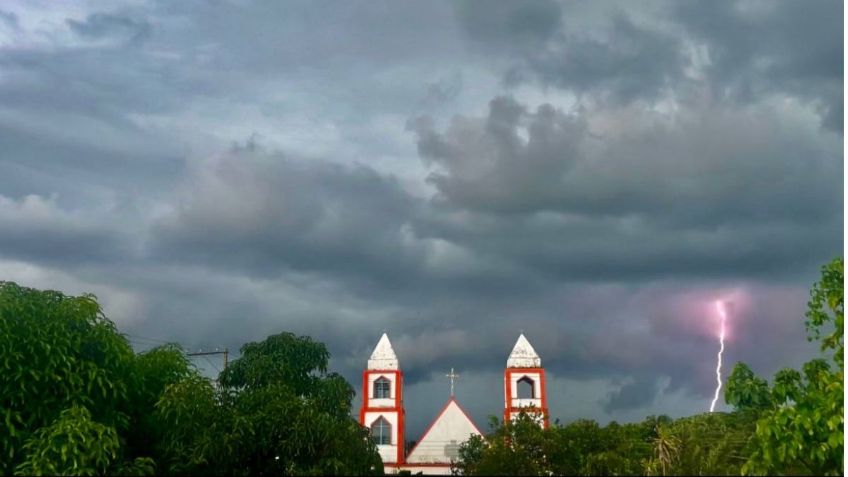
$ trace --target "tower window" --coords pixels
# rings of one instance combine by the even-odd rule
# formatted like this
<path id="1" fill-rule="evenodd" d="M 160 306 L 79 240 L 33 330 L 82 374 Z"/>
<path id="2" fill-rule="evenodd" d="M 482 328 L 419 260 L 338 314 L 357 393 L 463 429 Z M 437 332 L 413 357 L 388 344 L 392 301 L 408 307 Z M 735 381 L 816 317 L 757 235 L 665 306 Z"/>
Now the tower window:
<path id="1" fill-rule="evenodd" d="M 373 388 L 373 397 L 377 399 L 386 398 L 390 398 L 390 387 L 391 389 L 390 381 L 384 377 L 380 377 L 374 381 Z"/>
<path id="2" fill-rule="evenodd" d="M 517 381 L 517 393 L 519 399 L 531 399 L 535 398 L 535 384 L 533 380 L 526 376 L 524 376 Z"/>
<path id="3" fill-rule="evenodd" d="M 371 436 L 376 445 L 391 445 L 391 424 L 383 417 L 381 416 L 371 424 Z"/>

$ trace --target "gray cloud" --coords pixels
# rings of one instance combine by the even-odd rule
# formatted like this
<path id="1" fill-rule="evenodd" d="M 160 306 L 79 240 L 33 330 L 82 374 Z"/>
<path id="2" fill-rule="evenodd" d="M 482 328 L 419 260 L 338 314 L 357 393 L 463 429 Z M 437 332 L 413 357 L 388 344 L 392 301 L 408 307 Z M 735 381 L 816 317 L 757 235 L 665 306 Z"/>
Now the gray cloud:
<path id="1" fill-rule="evenodd" d="M 663 115 L 636 108 L 615 111 L 565 113 L 546 104 L 532 112 L 511 98 L 494 98 L 485 118 L 455 117 L 444 132 L 438 132 L 426 116 L 411 123 L 422 158 L 436 167 L 428 180 L 438 189 L 437 203 L 444 207 L 472 212 L 441 217 L 430 225 L 435 233 L 462 244 L 474 243 L 476 249 L 521 260 L 526 264 L 566 276 L 605 276 L 664 273 L 771 273 L 800 259 L 799 248 L 804 249 L 809 261 L 821 261 L 838 249 L 842 210 L 839 198 L 842 163 L 839 136 L 818 132 L 802 123 L 788 124 L 763 118 L 775 116 L 770 110 L 699 110 Z"/>
<path id="2" fill-rule="evenodd" d="M 151 24 L 144 20 L 139 20 L 128 17 L 113 14 L 99 13 L 95 13 L 88 16 L 85 21 L 79 21 L 72 19 L 68 19 L 67 22 L 71 30 L 83 37 L 95 39 L 114 38 L 130 42 L 140 42 L 147 38 L 151 32 Z"/>
<path id="3" fill-rule="evenodd" d="M 55 200 L 35 195 L 28 195 L 17 201 L 0 195 L 0 257 L 15 258 L 29 260 L 34 262 L 73 266 L 82 263 L 121 262 L 133 251 L 123 239 L 121 231 L 103 225 L 84 214 L 73 214 L 58 209 Z"/>
<path id="4" fill-rule="evenodd" d="M 474 43 L 489 55 L 509 57 L 510 64 L 504 75 L 505 83 L 513 86 L 530 81 L 565 89 L 606 102 L 627 103 L 639 99 L 656 100 L 682 80 L 690 59 L 684 54 L 681 38 L 661 31 L 654 27 L 635 23 L 624 6 L 601 2 L 601 8 L 610 8 L 609 21 L 589 27 L 568 21 L 572 15 L 579 15 L 585 6 L 547 2 L 514 3 L 508 2 L 465 2 L 459 4 L 458 15 L 465 32 Z"/>
<path id="5" fill-rule="evenodd" d="M 465 33 L 481 51 L 498 60 L 506 83 L 512 86 L 532 82 L 564 89 L 592 102 L 628 103 L 639 100 L 653 102 L 686 94 L 697 85 L 706 86 L 715 101 L 756 102 L 772 96 L 789 97 L 812 103 L 826 128 L 842 132 L 842 42 L 834 41 L 842 32 L 841 3 L 824 1 L 809 5 L 789 0 L 771 2 L 733 1 L 715 5 L 669 2 L 641 2 L 637 8 L 633 3 L 606 1 L 588 5 L 535 2 L 516 5 L 485 2 L 464 2 L 456 13 Z"/>
<path id="6" fill-rule="evenodd" d="M 542 83 L 572 90 L 581 94 L 588 93 L 601 100 L 617 103 L 627 103 L 639 99 L 655 100 L 678 82 L 683 81 L 683 73 L 688 64 L 679 39 L 663 33 L 639 27 L 623 12 L 614 16 L 608 35 L 601 41 L 588 37 L 563 35 L 535 54 L 527 56 L 525 68 L 537 76 Z M 507 73 L 507 82 L 517 84 L 525 73 L 519 66 Z"/>
<path id="7" fill-rule="evenodd" d="M 412 268 L 419 266 L 421 252 L 406 228 L 415 213 L 415 204 L 396 182 L 364 166 L 350 167 L 318 161 L 295 161 L 281 154 L 262 152 L 253 142 L 245 146 L 237 146 L 192 178 L 173 214 L 163 219 L 154 230 L 154 254 L 164 254 L 169 260 L 185 260 L 220 264 L 260 275 L 276 275 L 288 269 L 303 271 L 335 272 L 389 283 L 404 280 Z"/>
<path id="8" fill-rule="evenodd" d="M 644 407 L 653 403 L 659 391 L 656 381 L 651 379 L 637 379 L 623 385 L 618 389 L 609 393 L 603 404 L 604 410 L 609 413 L 617 411 Z"/>
<path id="9" fill-rule="evenodd" d="M 0 11 L 0 22 L 7 28 L 14 31 L 19 31 L 19 28 L 17 15 L 11 12 Z"/>
<path id="10" fill-rule="evenodd" d="M 559 30 L 563 9 L 560 3 L 546 0 L 534 2 L 524 2 L 494 1 L 490 2 L 472 1 L 463 1 L 455 3 L 457 16 L 462 27 L 473 40 L 481 42 L 479 46 L 495 49 L 505 48 L 511 50 L 519 50 L 537 47 L 547 41 Z"/>
<path id="11" fill-rule="evenodd" d="M 713 301 L 730 295 L 738 304 L 728 340 L 727 361 L 746 360 L 761 375 L 802 362 L 816 352 L 803 338 L 803 311 L 808 288 L 821 264 L 842 250 L 842 137 L 833 131 L 842 107 L 841 12 L 837 3 L 819 2 L 801 14 L 792 2 L 675 5 L 667 2 L 515 3 L 381 2 L 181 3 L 152 1 L 44 9 L 33 3 L 4 6 L 0 26 L 0 279 L 100 296 L 110 317 L 142 347 L 159 340 L 176 340 L 189 347 L 238 346 L 284 330 L 311 335 L 329 345 L 335 368 L 354 384 L 383 328 L 391 335 L 407 377 L 410 425 L 422 428 L 446 396 L 443 373 L 455 366 L 463 376 L 460 398 L 479 423 L 500 411 L 501 370 L 520 329 L 525 331 L 549 369 L 552 413 L 564 421 L 581 417 L 626 420 L 663 412 L 681 414 L 703 410 L 713 390 L 716 344 Z"/>
<path id="12" fill-rule="evenodd" d="M 709 60 L 705 69 L 716 96 L 736 101 L 750 101 L 765 94 L 781 93 L 813 101 L 820 112 L 824 126 L 841 133 L 843 110 L 843 43 L 834 40 L 843 31 L 841 2 L 824 1 L 807 4 L 790 1 L 769 2 L 725 2 L 712 8 L 697 4 L 676 4 L 675 16 L 680 25 L 705 44 Z"/>

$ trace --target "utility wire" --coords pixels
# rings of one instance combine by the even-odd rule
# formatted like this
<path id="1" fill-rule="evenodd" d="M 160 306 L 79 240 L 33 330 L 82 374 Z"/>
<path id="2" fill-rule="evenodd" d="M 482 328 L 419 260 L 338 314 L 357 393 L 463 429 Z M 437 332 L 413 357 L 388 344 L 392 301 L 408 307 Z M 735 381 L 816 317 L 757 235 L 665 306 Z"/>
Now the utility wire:
<path id="1" fill-rule="evenodd" d="M 219 374 L 221 371 L 212 361 L 208 356 L 203 356 L 203 357 Z"/>

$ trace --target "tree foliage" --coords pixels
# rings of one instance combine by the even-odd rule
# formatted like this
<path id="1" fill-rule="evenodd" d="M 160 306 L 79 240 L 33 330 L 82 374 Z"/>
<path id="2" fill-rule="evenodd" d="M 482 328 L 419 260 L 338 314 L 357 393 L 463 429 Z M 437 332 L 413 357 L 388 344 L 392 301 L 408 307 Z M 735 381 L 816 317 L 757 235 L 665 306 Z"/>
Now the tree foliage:
<path id="1" fill-rule="evenodd" d="M 709 413 L 674 420 L 666 416 L 650 416 L 640 423 L 620 424 L 613 422 L 601 427 L 596 421 L 581 419 L 565 425 L 558 424 L 542 430 L 532 419 L 520 416 L 515 421 L 504 424 L 493 418 L 491 432 L 485 437 L 474 437 L 460 447 L 459 457 L 453 468 L 456 474 L 467 475 L 739 475 L 747 457 L 744 450 L 754 430 L 754 420 L 741 413 Z"/>
<path id="2" fill-rule="evenodd" d="M 263 342 L 244 345 L 241 356 L 221 375 L 221 387 L 200 375 L 178 345 L 165 345 L 137 355 L 104 314 L 93 295 L 70 297 L 54 291 L 39 291 L 0 281 L 0 453 L 0 472 L 4 475 L 135 475 L 353 474 L 382 473 L 382 464 L 367 431 L 349 416 L 353 390 L 338 374 L 328 372 L 329 354 L 323 344 L 287 333 L 272 336 Z"/>
<path id="3" fill-rule="evenodd" d="M 134 357 L 132 349 L 107 318 L 92 295 L 69 297 L 55 291 L 40 291 L 22 287 L 10 282 L 0 282 L 0 408 L 3 414 L 3 430 L 0 434 L 0 472 L 49 473 L 68 471 L 72 473 L 101 472 L 101 466 L 115 463 L 114 472 L 123 466 L 123 461 L 145 456 L 125 455 L 118 436 L 125 436 L 133 424 L 130 413 Z"/>
<path id="4" fill-rule="evenodd" d="M 463 475 L 624 475 L 641 474 L 643 462 L 651 455 L 650 443 L 651 433 L 646 426 L 639 424 L 620 425 L 614 422 L 603 428 L 592 420 L 579 420 L 565 426 L 557 424 L 543 430 L 530 414 L 522 413 L 514 421 L 501 422 L 496 418 L 491 418 L 491 432 L 485 437 L 473 437 L 460 447 L 459 457 L 453 468 L 454 472 Z"/>
<path id="5" fill-rule="evenodd" d="M 325 346 L 306 337 L 298 337 L 290 333 L 280 333 L 260 343 L 249 343 L 242 348 L 242 356 L 220 375 L 221 389 L 216 389 L 207 381 L 195 379 L 170 387 L 157 405 L 156 416 L 164 433 L 162 444 L 163 465 L 174 474 L 235 475 L 272 475 L 287 474 L 310 475 L 367 474 L 382 473 L 382 464 L 375 446 L 368 437 L 368 431 L 350 417 L 353 388 L 337 374 L 327 372 L 329 356 Z"/>
<path id="6" fill-rule="evenodd" d="M 821 279 L 813 286 L 806 316 L 808 339 L 819 340 L 822 353 L 832 351 L 832 355 L 823 359 L 815 359 L 803 365 L 801 372 L 791 369 L 784 369 L 775 374 L 771 388 L 764 379 L 756 377 L 744 363 L 737 364 L 729 380 L 725 398 L 727 402 L 742 411 L 752 412 L 757 417 L 756 432 L 750 448 L 750 457 L 742 470 L 746 473 L 837 475 L 843 472 L 844 426 L 844 361 L 843 262 L 841 258 L 823 266 Z"/>

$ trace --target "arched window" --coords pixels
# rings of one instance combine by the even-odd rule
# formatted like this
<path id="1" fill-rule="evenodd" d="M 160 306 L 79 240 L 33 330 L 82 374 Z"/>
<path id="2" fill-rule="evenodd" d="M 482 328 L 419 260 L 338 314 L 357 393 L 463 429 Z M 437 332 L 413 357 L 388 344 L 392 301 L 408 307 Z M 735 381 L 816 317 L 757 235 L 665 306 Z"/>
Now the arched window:
<path id="1" fill-rule="evenodd" d="M 390 381 L 386 378 L 381 376 L 373 382 L 373 398 L 377 399 L 386 398 L 391 398 L 390 393 L 391 385 Z"/>
<path id="2" fill-rule="evenodd" d="M 518 396 L 519 399 L 531 399 L 535 398 L 535 384 L 533 380 L 526 376 L 524 376 L 518 380 L 517 384 Z"/>
<path id="3" fill-rule="evenodd" d="M 383 417 L 381 416 L 371 424 L 371 436 L 376 445 L 391 445 L 391 424 Z"/>

